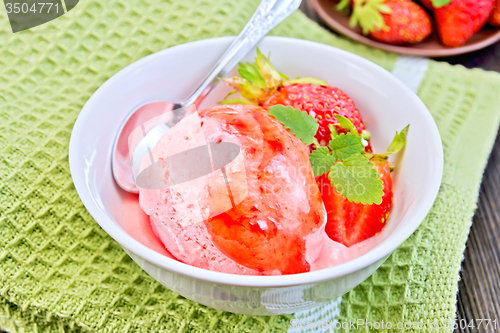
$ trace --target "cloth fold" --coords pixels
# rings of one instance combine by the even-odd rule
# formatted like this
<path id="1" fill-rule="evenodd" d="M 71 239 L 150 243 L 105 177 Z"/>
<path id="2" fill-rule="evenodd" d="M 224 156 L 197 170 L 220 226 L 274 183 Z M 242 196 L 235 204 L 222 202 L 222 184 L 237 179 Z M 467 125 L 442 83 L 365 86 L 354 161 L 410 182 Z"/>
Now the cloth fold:
<path id="1" fill-rule="evenodd" d="M 0 17 L 0 327 L 10 332 L 269 332 L 303 331 L 292 324 L 309 319 L 345 322 L 361 319 L 376 322 L 439 322 L 441 332 L 452 332 L 452 327 L 445 324 L 454 319 L 459 270 L 483 172 L 497 132 L 500 120 L 500 75 L 431 61 L 414 87 L 436 120 L 444 144 L 445 162 L 443 183 L 436 203 L 421 227 L 366 281 L 339 300 L 308 312 L 289 316 L 252 317 L 218 311 L 187 300 L 162 286 L 142 271 L 98 225 L 84 208 L 72 184 L 68 163 L 68 146 L 72 127 L 83 105 L 97 88 L 119 70 L 142 57 L 170 46 L 206 38 L 238 34 L 257 7 L 259 0 L 164 0 L 160 1 L 126 0 L 82 1 L 68 13 L 44 25 L 13 34 L 4 11 Z M 333 35 L 307 18 L 297 11 L 270 34 L 306 39 L 335 46 L 358 54 L 397 74 L 401 69 L 397 55 L 370 48 Z M 353 330 L 347 327 L 343 332 L 365 332 L 365 326 Z"/>

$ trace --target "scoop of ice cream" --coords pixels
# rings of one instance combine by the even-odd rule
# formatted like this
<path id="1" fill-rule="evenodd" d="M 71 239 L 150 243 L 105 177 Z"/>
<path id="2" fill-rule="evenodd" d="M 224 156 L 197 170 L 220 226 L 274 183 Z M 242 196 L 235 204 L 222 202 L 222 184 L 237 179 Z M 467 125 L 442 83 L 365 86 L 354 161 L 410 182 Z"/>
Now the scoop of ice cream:
<path id="1" fill-rule="evenodd" d="M 140 188 L 140 206 L 150 217 L 152 228 L 172 255 L 190 265 L 217 271 L 239 274 L 289 274 L 309 271 L 310 265 L 319 255 L 324 236 L 325 209 L 308 160 L 308 148 L 269 115 L 265 109 L 256 106 L 242 105 L 229 105 L 210 108 L 184 119 L 164 135 L 152 151 L 153 159 L 163 164 L 165 189 Z M 175 170 L 170 170 L 167 162 L 170 157 L 197 147 L 208 147 L 208 152 L 211 156 L 212 168 L 211 172 L 192 171 L 194 166 L 203 169 L 203 157 L 186 163 L 186 174 L 197 176 L 181 184 L 172 180 L 173 174 L 180 174 Z M 213 145 L 221 142 L 237 144 L 239 148 L 239 155 L 220 165 Z M 145 160 L 140 168 L 144 171 L 152 163 Z"/>

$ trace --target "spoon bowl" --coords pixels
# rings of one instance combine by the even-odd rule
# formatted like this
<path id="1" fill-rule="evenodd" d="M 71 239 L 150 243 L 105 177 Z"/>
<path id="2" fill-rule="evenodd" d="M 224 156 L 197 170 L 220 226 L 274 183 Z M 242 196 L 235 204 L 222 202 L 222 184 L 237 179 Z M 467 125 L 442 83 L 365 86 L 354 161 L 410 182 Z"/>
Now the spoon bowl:
<path id="1" fill-rule="evenodd" d="M 133 193 L 139 193 L 136 182 L 142 157 L 148 154 L 150 148 L 154 146 L 165 133 L 180 120 L 186 116 L 186 108 L 182 108 L 181 104 L 164 101 L 148 102 L 134 109 L 123 122 L 119 130 L 113 145 L 112 162 L 112 169 L 115 180 L 123 190 Z M 138 132 L 139 135 L 133 135 Z"/>

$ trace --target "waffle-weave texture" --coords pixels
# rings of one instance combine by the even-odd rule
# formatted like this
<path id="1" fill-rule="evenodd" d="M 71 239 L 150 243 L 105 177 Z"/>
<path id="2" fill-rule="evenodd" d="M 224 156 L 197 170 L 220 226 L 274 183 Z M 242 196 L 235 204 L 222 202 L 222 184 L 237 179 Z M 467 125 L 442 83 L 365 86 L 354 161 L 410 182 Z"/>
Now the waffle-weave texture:
<path id="1" fill-rule="evenodd" d="M 12 35 L 5 11 L 0 13 L 0 327 L 13 332 L 286 332 L 293 316 L 252 317 L 217 311 L 187 300 L 162 286 L 142 271 L 96 223 L 82 205 L 71 181 L 68 163 L 68 146 L 72 127 L 83 105 L 97 88 L 120 69 L 149 54 L 174 45 L 205 38 L 238 34 L 258 5 L 258 0 L 232 0 L 121 0 L 107 1 L 87 0 L 81 2 L 69 13 L 47 24 Z M 342 298 L 339 320 L 364 319 L 387 322 L 454 319 L 460 264 L 477 197 L 482 174 L 497 131 L 500 118 L 500 77 L 496 74 L 431 62 L 418 94 L 430 110 L 437 123 L 443 140 L 445 156 L 444 180 L 437 202 L 424 223 L 412 237 L 400 247 L 376 273 L 359 287 Z M 332 45 L 357 53 L 390 70 L 398 57 L 332 36 L 298 11 L 275 29 L 271 34 L 307 39 Z"/>

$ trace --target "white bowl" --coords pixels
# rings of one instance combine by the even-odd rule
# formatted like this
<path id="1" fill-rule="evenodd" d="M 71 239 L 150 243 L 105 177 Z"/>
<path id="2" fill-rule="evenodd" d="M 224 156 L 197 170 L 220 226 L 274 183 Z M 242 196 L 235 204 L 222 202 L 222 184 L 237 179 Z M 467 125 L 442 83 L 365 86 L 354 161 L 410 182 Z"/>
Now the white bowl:
<path id="1" fill-rule="evenodd" d="M 148 56 L 126 67 L 103 84 L 91 97 L 82 110 L 75 124 L 70 141 L 69 158 L 71 173 L 77 191 L 86 208 L 104 230 L 119 243 L 132 258 L 151 276 L 170 289 L 188 298 L 216 309 L 252 315 L 263 315 L 292 313 L 314 307 L 337 298 L 352 289 L 371 275 L 397 247 L 407 239 L 421 223 L 431 208 L 439 190 L 442 175 L 443 157 L 440 135 L 430 114 L 420 99 L 389 72 L 365 59 L 345 51 L 321 44 L 302 40 L 268 36 L 258 45 L 265 55 L 271 53 L 271 59 L 279 71 L 292 77 L 311 76 L 323 79 L 347 93 L 356 103 L 372 136 L 375 152 L 387 148 L 395 133 L 411 123 L 406 150 L 398 157 L 394 180 L 394 204 L 386 227 L 382 232 L 377 246 L 363 255 L 345 263 L 326 269 L 305 273 L 281 276 L 242 276 L 204 270 L 176 261 L 149 248 L 127 233 L 124 218 L 131 211 L 124 211 L 124 201 L 136 203 L 137 197 L 122 191 L 113 181 L 110 156 L 113 140 L 121 123 L 130 111 L 147 101 L 158 100 L 178 101 L 187 96 L 229 45 L 233 36 L 199 41 L 173 47 Z M 207 107 L 222 99 L 229 89 L 220 83 L 201 106 Z M 256 51 L 250 53 L 244 61 L 252 61 Z"/>

